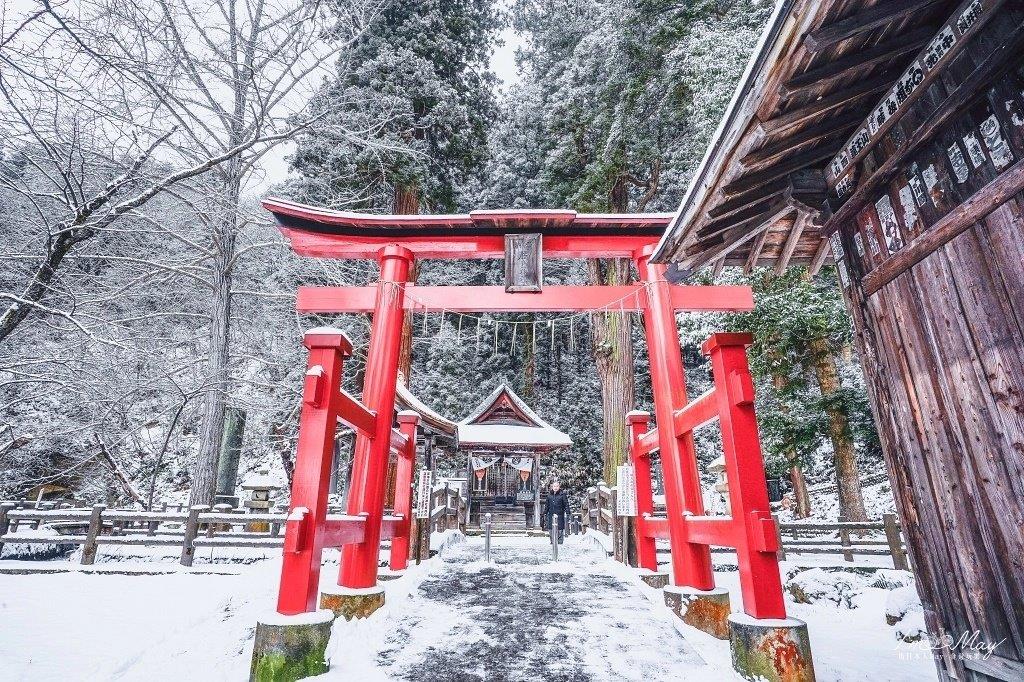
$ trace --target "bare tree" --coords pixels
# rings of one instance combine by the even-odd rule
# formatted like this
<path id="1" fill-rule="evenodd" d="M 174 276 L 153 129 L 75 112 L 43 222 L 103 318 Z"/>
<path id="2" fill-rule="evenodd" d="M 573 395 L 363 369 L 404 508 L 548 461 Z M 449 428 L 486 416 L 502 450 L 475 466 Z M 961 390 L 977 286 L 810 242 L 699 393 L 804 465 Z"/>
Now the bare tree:
<path id="1" fill-rule="evenodd" d="M 129 3 L 112 0 L 81 0 L 72 7 L 47 1 L 6 39 L 4 61 L 22 82 L 0 81 L 11 122 L 19 124 L 28 145 L 45 150 L 48 165 L 39 171 L 55 181 L 49 193 L 66 206 L 64 218 L 51 226 L 45 253 L 23 291 L 0 294 L 11 302 L 0 323 L 0 341 L 34 310 L 62 317 L 86 333 L 89 328 L 68 311 L 45 304 L 62 258 L 77 244 L 109 226 L 120 216 L 140 208 L 149 198 L 183 180 L 195 177 L 195 187 L 186 202 L 208 238 L 195 245 L 200 256 L 191 273 L 209 283 L 207 381 L 201 404 L 200 448 L 192 475 L 192 502 L 211 503 L 224 423 L 225 395 L 231 385 L 230 352 L 233 272 L 243 251 L 279 246 L 280 242 L 239 246 L 239 236 L 256 218 L 241 207 L 247 185 L 269 151 L 312 123 L 304 111 L 306 101 L 319 84 L 318 69 L 333 65 L 334 55 L 354 37 L 340 32 L 319 0 L 141 0 Z M 107 151 L 120 171 L 101 184 L 86 175 L 84 160 L 95 147 Z M 350 33 L 365 23 L 357 18 L 376 10 L 376 1 L 352 2 L 344 9 L 358 20 L 342 22 Z M 43 115 L 23 100 L 23 91 L 42 99 L 57 92 L 59 102 Z M 39 215 L 50 216 L 54 209 L 20 186 L 23 196 L 40 204 Z M 147 177 L 156 166 L 176 169 L 157 177 Z M 335 130 L 337 136 L 361 137 L 357 131 Z M 70 55 L 63 66 L 53 60 L 56 53 Z M 104 140 L 81 139 L 83 129 Z M 44 131 L 39 122 L 56 123 Z M 65 148 L 53 141 L 64 138 Z"/>

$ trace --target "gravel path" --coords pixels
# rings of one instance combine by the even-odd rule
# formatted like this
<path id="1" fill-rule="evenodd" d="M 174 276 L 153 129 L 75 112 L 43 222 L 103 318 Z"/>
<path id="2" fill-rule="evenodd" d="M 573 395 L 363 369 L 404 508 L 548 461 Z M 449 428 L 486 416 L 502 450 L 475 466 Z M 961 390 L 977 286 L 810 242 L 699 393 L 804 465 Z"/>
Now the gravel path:
<path id="1" fill-rule="evenodd" d="M 394 628 L 376 657 L 381 672 L 392 679 L 441 681 L 487 681 L 542 680 L 549 682 L 573 682 L 589 680 L 707 680 L 715 677 L 674 628 L 664 609 L 655 608 L 621 570 L 591 541 L 573 535 L 562 547 L 558 563 L 551 560 L 550 544 L 543 538 L 505 537 L 493 539 L 491 564 L 484 563 L 482 538 L 473 538 L 448 548 L 442 555 L 443 564 L 429 575 L 393 614 Z"/>

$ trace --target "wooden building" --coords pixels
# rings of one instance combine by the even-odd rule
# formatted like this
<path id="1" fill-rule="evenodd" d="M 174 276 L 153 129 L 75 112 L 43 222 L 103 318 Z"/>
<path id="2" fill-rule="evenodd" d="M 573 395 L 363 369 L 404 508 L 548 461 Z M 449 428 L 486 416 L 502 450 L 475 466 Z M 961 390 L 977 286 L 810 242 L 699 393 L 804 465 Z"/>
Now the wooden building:
<path id="1" fill-rule="evenodd" d="M 962 680 L 1024 680 L 1024 218 L 1024 3 L 993 0 L 782 0 L 774 14 L 688 192 L 655 255 L 681 278 L 700 268 L 808 265 L 812 272 L 834 260 L 851 315 L 899 511 L 932 638 L 941 678 Z M 991 657 L 976 656 L 964 638 L 996 646 Z"/>
<path id="2" fill-rule="evenodd" d="M 467 457 L 467 472 L 470 481 L 468 500 L 471 523 L 479 524 L 482 514 L 490 513 L 510 528 L 516 528 L 521 518 L 523 528 L 540 526 L 541 506 L 544 500 L 541 468 L 552 452 L 571 446 L 572 442 L 569 436 L 550 425 L 529 408 L 504 382 L 497 387 L 474 411 L 457 424 L 457 448 Z"/>
<path id="3" fill-rule="evenodd" d="M 395 396 L 398 407 L 420 414 L 424 440 L 425 466 L 434 467 L 435 439 L 443 443 L 443 449 L 463 458 L 465 469 L 456 478 L 467 481 L 468 525 L 478 526 L 484 513 L 492 513 L 494 523 L 507 531 L 539 527 L 541 508 L 545 499 L 542 468 L 550 463 L 550 454 L 573 445 L 570 437 L 549 424 L 533 411 L 507 384 L 501 383 L 463 420 L 456 422 L 441 415 L 418 399 L 400 382 Z"/>

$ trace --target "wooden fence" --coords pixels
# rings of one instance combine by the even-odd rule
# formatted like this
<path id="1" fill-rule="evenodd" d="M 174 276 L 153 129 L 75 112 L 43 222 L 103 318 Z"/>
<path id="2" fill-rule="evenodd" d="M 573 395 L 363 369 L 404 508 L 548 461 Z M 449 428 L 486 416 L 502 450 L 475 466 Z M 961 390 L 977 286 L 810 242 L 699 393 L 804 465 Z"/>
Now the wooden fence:
<path id="1" fill-rule="evenodd" d="M 5 543 L 82 545 L 81 564 L 93 565 L 100 545 L 147 547 L 180 547 L 180 565 L 191 566 L 198 548 L 266 549 L 284 548 L 283 530 L 288 515 L 286 511 L 263 513 L 248 513 L 233 510 L 227 505 L 219 505 L 213 509 L 202 504 L 188 508 L 177 504 L 177 509 L 154 511 L 110 509 L 100 503 L 88 508 L 56 507 L 51 503 L 28 503 L 32 506 L 19 506 L 19 502 L 0 502 L 0 559 Z M 431 514 L 428 525 L 435 530 L 460 527 L 465 523 L 465 502 L 457 489 L 443 488 L 431 494 Z M 385 516 L 385 521 L 396 521 L 397 517 Z"/>
<path id="2" fill-rule="evenodd" d="M 884 514 L 881 522 L 781 522 L 775 517 L 779 544 L 778 559 L 786 559 L 788 555 L 815 554 L 841 554 L 845 561 L 852 562 L 855 556 L 890 556 L 896 569 L 909 570 L 909 564 L 896 514 Z M 581 517 L 583 526 L 597 530 L 610 536 L 616 560 L 620 560 L 629 553 L 626 545 L 632 524 L 632 517 L 619 517 L 616 512 L 616 489 L 601 485 L 588 490 L 582 502 Z M 712 552 L 732 552 L 731 548 L 713 547 Z M 658 548 L 658 554 L 669 554 L 668 548 Z"/>

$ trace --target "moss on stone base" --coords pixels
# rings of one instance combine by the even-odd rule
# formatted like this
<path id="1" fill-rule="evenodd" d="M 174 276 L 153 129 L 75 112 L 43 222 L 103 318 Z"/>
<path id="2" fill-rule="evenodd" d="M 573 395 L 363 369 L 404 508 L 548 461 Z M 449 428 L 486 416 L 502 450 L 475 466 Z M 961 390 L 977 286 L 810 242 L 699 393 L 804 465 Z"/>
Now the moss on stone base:
<path id="1" fill-rule="evenodd" d="M 291 682 L 327 672 L 330 667 L 325 655 L 330 636 L 333 619 L 331 613 L 323 613 L 319 617 L 315 614 L 302 614 L 296 617 L 274 616 L 267 622 L 257 622 L 250 676 L 250 682 Z M 295 622 L 289 622 L 292 617 Z"/>
<path id="2" fill-rule="evenodd" d="M 806 625 L 795 619 L 758 622 L 740 613 L 728 619 L 733 668 L 745 679 L 772 682 L 814 682 L 815 677 Z"/>
<path id="3" fill-rule="evenodd" d="M 665 604 L 684 622 L 719 639 L 729 639 L 729 630 L 728 619 L 731 609 L 729 592 L 721 588 L 705 591 L 669 586 L 664 589 Z"/>
<path id="4" fill-rule="evenodd" d="M 320 599 L 320 608 L 332 610 L 337 617 L 342 617 L 349 621 L 355 618 L 365 618 L 369 616 L 384 604 L 385 598 L 383 590 L 367 593 L 346 593 L 342 588 L 337 592 L 322 592 Z"/>

